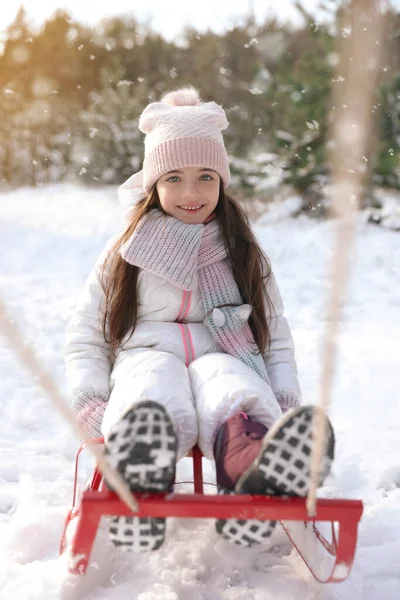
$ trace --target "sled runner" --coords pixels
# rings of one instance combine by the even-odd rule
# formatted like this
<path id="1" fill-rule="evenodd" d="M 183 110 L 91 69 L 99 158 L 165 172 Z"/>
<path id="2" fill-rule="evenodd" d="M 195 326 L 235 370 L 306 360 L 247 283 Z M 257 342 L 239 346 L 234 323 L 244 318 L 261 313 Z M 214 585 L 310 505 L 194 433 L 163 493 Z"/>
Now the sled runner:
<path id="1" fill-rule="evenodd" d="M 315 517 L 308 516 L 305 498 L 274 496 L 257 496 L 241 494 L 229 495 L 204 495 L 201 451 L 195 446 L 192 451 L 194 479 L 194 494 L 148 494 L 134 493 L 139 506 L 136 515 L 142 517 L 161 517 L 194 518 L 275 520 L 279 522 L 316 580 L 322 583 L 343 581 L 350 574 L 356 549 L 358 524 L 363 510 L 362 502 L 357 500 L 343 500 L 321 499 L 317 500 Z M 103 479 L 99 469 L 95 468 L 86 488 L 79 499 L 77 481 L 80 454 L 87 445 L 83 444 L 77 452 L 72 507 L 67 516 L 61 543 L 60 554 L 67 553 L 69 572 L 85 575 L 100 519 L 104 516 L 130 516 L 134 514 L 119 498 L 116 493 L 103 486 Z M 104 439 L 100 438 L 92 441 L 101 445 Z"/>

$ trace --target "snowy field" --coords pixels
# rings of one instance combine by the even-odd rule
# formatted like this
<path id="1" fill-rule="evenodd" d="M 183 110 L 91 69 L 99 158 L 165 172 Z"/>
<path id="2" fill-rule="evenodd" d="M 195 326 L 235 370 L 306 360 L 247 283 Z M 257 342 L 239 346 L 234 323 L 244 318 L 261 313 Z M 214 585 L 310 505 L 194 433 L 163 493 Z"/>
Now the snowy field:
<path id="1" fill-rule="evenodd" d="M 356 245 L 352 251 L 353 269 L 340 340 L 339 359 L 330 414 L 336 431 L 337 451 L 333 474 L 322 492 L 329 497 L 363 499 L 365 509 L 359 532 L 359 543 L 353 572 L 344 584 L 321 586 L 312 578 L 278 527 L 268 546 L 252 551 L 237 549 L 218 538 L 211 521 L 169 520 L 167 541 L 159 552 L 141 556 L 122 554 L 111 547 L 101 531 L 94 552 L 95 561 L 86 578 L 67 577 L 63 560 L 57 555 L 64 519 L 71 502 L 74 458 L 78 444 L 45 395 L 26 374 L 4 341 L 0 339 L 0 599 L 27 600 L 266 600 L 399 600 L 400 584 L 400 234 L 359 222 Z M 88 190 L 68 185 L 0 194 L 0 292 L 26 341 L 33 345 L 42 362 L 63 390 L 65 383 L 62 358 L 65 326 L 86 276 L 107 239 L 123 224 L 114 189 Z M 301 219 L 281 218 L 277 216 L 259 219 L 255 229 L 273 263 L 295 339 L 304 403 L 318 402 L 318 379 L 320 374 L 321 338 L 325 320 L 324 303 L 329 288 L 330 224 Z M 180 463 L 178 475 L 184 480 L 191 476 L 188 459 Z M 213 481 L 213 465 L 206 463 L 206 481 Z M 90 469 L 88 458 L 84 465 L 83 481 Z"/>

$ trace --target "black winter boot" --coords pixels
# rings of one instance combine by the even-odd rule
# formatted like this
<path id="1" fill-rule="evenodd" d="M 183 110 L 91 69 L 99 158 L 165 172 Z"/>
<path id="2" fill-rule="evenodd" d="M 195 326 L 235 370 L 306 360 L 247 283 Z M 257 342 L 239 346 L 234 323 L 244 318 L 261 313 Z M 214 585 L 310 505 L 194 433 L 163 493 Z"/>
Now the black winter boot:
<path id="1" fill-rule="evenodd" d="M 243 494 L 263 495 L 306 496 L 309 488 L 312 439 L 313 416 L 318 409 L 312 406 L 305 406 L 289 411 L 275 424 L 258 444 L 258 454 L 246 470 L 238 479 L 234 488 L 234 493 Z M 216 522 L 216 529 L 224 538 L 236 544 L 249 547 L 261 543 L 272 534 L 277 521 L 221 519 Z M 321 414 L 327 426 L 326 452 L 323 458 L 317 484 L 322 485 L 330 470 L 334 455 L 334 434 L 330 423 L 326 416 Z M 219 493 L 230 493 L 229 491 L 221 489 Z M 248 443 L 255 444 L 255 440 Z"/>
<path id="2" fill-rule="evenodd" d="M 166 493 L 172 489 L 175 477 L 177 446 L 177 440 L 172 423 L 164 407 L 153 401 L 144 401 L 135 405 L 112 428 L 105 450 L 108 461 L 120 474 L 128 485 L 131 492 Z M 110 537 L 114 544 L 122 549 L 137 552 L 156 550 L 162 545 L 165 535 L 165 518 L 116 517 L 111 518 L 110 527 Z"/>

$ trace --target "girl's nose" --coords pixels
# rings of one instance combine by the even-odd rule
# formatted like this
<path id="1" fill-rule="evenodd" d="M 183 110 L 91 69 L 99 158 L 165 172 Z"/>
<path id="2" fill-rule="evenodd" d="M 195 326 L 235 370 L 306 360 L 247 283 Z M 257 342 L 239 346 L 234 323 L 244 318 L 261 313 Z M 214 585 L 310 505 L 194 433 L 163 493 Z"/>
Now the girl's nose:
<path id="1" fill-rule="evenodd" d="M 199 191 L 197 185 L 195 184 L 189 184 L 184 187 L 183 193 L 183 197 L 188 198 L 196 199 L 199 195 Z"/>

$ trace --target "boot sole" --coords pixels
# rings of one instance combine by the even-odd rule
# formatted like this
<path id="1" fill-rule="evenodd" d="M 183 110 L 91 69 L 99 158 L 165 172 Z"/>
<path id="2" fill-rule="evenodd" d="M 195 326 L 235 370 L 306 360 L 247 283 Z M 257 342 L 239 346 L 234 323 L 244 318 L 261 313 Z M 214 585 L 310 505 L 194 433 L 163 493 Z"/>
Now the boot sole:
<path id="1" fill-rule="evenodd" d="M 261 544 L 270 537 L 276 525 L 276 521 L 265 520 L 223 519 L 218 519 L 215 524 L 216 530 L 223 538 L 236 545 L 249 548 L 253 546 Z M 223 489 L 219 489 L 219 494 L 226 494 L 231 495 L 238 492 Z"/>
<path id="2" fill-rule="evenodd" d="M 174 480 L 177 450 L 177 440 L 172 423 L 165 409 L 156 402 L 146 401 L 137 404 L 125 414 L 123 418 L 113 426 L 105 451 L 109 464 L 117 470 L 127 484 L 131 492 L 158 493 L 168 493 Z M 124 550 L 136 552 L 144 552 L 158 549 L 164 541 L 166 524 L 165 518 L 141 517 L 112 517 L 109 527 L 110 538 L 115 545 Z"/>
<path id="3" fill-rule="evenodd" d="M 326 451 L 321 462 L 321 466 L 318 476 L 318 487 L 322 485 L 331 468 L 334 455 L 334 435 L 331 425 L 321 410 L 313 406 L 304 406 L 289 412 L 273 426 L 264 438 L 259 456 L 237 482 L 234 493 L 239 494 L 246 494 L 290 496 L 306 496 L 308 492 L 311 468 L 311 453 L 313 441 L 313 415 L 318 411 L 322 419 L 326 419 L 327 427 Z M 230 519 L 217 521 L 216 526 L 217 531 L 232 542 L 247 547 L 261 543 L 272 534 L 277 521 L 247 521 Z"/>

